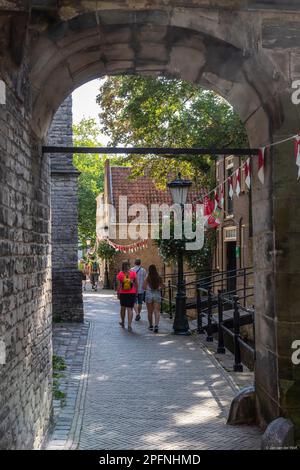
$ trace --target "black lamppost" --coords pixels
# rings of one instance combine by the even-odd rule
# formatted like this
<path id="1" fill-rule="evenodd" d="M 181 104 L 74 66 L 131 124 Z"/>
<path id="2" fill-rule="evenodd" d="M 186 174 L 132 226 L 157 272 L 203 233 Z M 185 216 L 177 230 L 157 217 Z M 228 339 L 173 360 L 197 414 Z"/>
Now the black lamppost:
<path id="1" fill-rule="evenodd" d="M 189 188 L 192 183 L 190 180 L 185 180 L 181 178 L 181 174 L 179 172 L 177 179 L 169 183 L 168 184 L 174 204 L 179 204 L 181 208 L 182 237 L 182 242 L 178 250 L 178 277 L 176 298 L 175 315 L 173 327 L 174 331 L 174 334 L 181 335 L 189 335 L 190 333 L 188 321 L 186 314 L 186 295 L 184 279 L 183 264 L 183 255 L 184 247 L 183 249 L 184 219 L 184 205 L 186 202 Z"/>
<path id="2" fill-rule="evenodd" d="M 105 258 L 105 267 L 104 276 L 103 289 L 110 289 L 110 284 L 109 280 L 108 267 L 107 258 Z"/>
<path id="3" fill-rule="evenodd" d="M 104 275 L 103 289 L 110 289 L 110 285 L 108 269 L 108 262 L 107 258 L 105 258 L 105 262 Z M 104 229 L 105 239 L 108 240 L 108 234 L 109 228 L 106 224 L 103 228 Z"/>

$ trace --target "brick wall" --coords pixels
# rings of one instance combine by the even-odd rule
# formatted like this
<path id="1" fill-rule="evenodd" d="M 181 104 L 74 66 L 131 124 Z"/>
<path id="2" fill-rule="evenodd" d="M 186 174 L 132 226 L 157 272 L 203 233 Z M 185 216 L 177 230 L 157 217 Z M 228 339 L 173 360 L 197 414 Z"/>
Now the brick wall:
<path id="1" fill-rule="evenodd" d="M 148 242 L 148 246 L 145 248 L 137 251 L 133 253 L 117 253 L 113 263 L 111 263 L 110 276 L 114 272 L 121 270 L 122 261 L 129 259 L 131 266 L 134 266 L 134 262 L 136 258 L 140 258 L 142 262 L 143 267 L 147 270 L 150 264 L 155 264 L 160 274 L 163 274 L 164 266 L 163 258 L 159 255 L 158 250 L 154 242 L 149 239 Z M 134 242 L 128 239 L 129 240 L 120 240 L 119 243 L 123 245 L 130 244 Z"/>

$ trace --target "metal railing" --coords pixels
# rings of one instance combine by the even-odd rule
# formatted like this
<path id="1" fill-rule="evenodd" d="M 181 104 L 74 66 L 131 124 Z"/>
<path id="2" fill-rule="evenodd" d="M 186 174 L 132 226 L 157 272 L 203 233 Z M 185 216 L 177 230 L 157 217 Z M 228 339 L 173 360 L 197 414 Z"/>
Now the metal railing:
<path id="1" fill-rule="evenodd" d="M 212 291 L 216 292 L 220 289 L 227 290 L 228 281 L 235 280 L 236 286 L 241 283 L 243 286 L 245 306 L 246 306 L 246 298 L 245 296 L 247 288 L 247 281 L 253 274 L 253 267 L 246 267 L 237 269 L 224 271 L 214 271 L 208 276 L 204 277 L 200 277 L 197 279 L 186 283 L 186 290 L 193 289 L 200 287 L 206 288 L 211 287 Z M 237 292 L 237 287 L 232 291 L 230 292 Z"/>
<path id="2" fill-rule="evenodd" d="M 196 289 L 196 297 L 194 302 L 197 318 L 197 332 L 200 334 L 206 334 L 206 341 L 210 342 L 214 341 L 214 334 L 216 334 L 218 343 L 217 352 L 224 355 L 226 349 L 224 337 L 226 335 L 233 339 L 233 350 L 234 358 L 233 371 L 243 371 L 242 357 L 245 350 L 250 357 L 252 361 L 255 362 L 255 327 L 254 307 L 248 305 L 253 295 L 253 285 L 247 285 L 248 276 L 253 274 L 253 268 L 244 268 L 235 270 L 213 273 L 209 276 L 205 276 L 189 282 L 185 282 L 185 290 Z M 161 312 L 164 304 L 171 320 L 175 307 L 175 294 L 177 290 L 177 284 L 172 282 L 173 278 L 169 278 L 162 294 Z M 253 346 L 243 339 L 241 335 L 241 326 L 253 324 Z M 229 291 L 223 288 L 216 289 L 220 284 L 227 287 L 227 281 L 232 278 L 236 278 L 236 284 L 241 286 Z M 224 320 L 224 312 L 228 314 Z M 238 278 L 243 281 L 238 283 Z M 215 316 L 217 316 L 217 321 L 215 321 Z"/>
<path id="3" fill-rule="evenodd" d="M 255 350 L 254 345 L 252 346 L 243 339 L 241 335 L 241 312 L 248 313 L 252 318 L 245 324 L 252 325 L 253 329 L 253 344 L 255 344 L 255 317 L 253 308 L 245 308 L 240 303 L 240 299 L 238 295 L 228 296 L 228 292 L 224 294 L 221 290 L 218 294 L 218 347 L 217 352 L 223 354 L 225 353 L 224 332 L 233 338 L 234 352 L 234 359 L 233 370 L 239 372 L 243 371 L 242 356 L 242 350 L 245 350 L 251 357 L 254 364 L 255 358 Z M 224 303 L 231 304 L 233 311 L 233 329 L 230 328 L 224 324 L 223 313 L 223 309 Z"/>
<path id="4" fill-rule="evenodd" d="M 225 353 L 224 333 L 230 336 L 233 340 L 234 365 L 233 366 L 234 371 L 243 371 L 242 358 L 241 350 L 246 350 L 251 357 L 253 362 L 255 361 L 255 348 L 241 337 L 241 323 L 244 325 L 253 325 L 253 344 L 255 344 L 255 325 L 254 308 L 247 308 L 242 305 L 246 299 L 253 296 L 253 287 L 248 287 L 237 290 L 244 292 L 244 296 L 239 296 L 234 292 L 226 292 L 220 289 L 217 295 L 213 293 L 211 286 L 208 286 L 208 288 L 198 287 L 197 292 L 197 332 L 200 334 L 206 334 L 206 341 L 211 342 L 214 340 L 213 334 L 217 332 L 218 342 L 217 352 L 221 354 Z M 213 322 L 213 310 L 217 308 L 218 320 L 217 324 Z M 232 316 L 224 320 L 224 309 L 233 312 Z M 203 325 L 203 317 L 207 319 L 205 327 Z M 203 298 L 205 298 L 205 308 L 204 306 Z M 242 317 L 241 313 L 246 314 Z M 243 322 L 240 321 L 243 317 Z"/>
<path id="5" fill-rule="evenodd" d="M 173 311 L 175 307 L 174 298 L 174 290 L 177 289 L 177 285 L 171 283 L 171 280 L 169 279 L 165 288 L 161 290 L 161 314 L 163 311 L 163 305 L 166 304 L 170 320 L 171 319 L 173 318 Z M 167 298 L 166 295 L 166 290 L 167 292 Z"/>
<path id="6" fill-rule="evenodd" d="M 226 271 L 211 271 L 209 276 L 207 270 L 196 273 L 185 273 L 184 286 L 187 296 L 187 300 L 188 308 L 196 308 L 197 289 L 200 287 L 206 288 L 206 290 L 209 286 L 214 294 L 220 289 L 224 290 L 225 284 L 227 288 L 228 281 L 235 280 L 236 286 L 235 290 L 229 291 L 226 289 L 229 294 L 233 293 L 244 292 L 242 296 L 245 308 L 247 299 L 246 293 L 248 288 L 247 281 L 253 273 L 252 267 Z M 177 290 L 177 274 L 165 276 L 165 282 L 166 286 L 163 293 L 163 302 L 167 302 L 170 303 L 170 299 L 174 300 Z M 192 275 L 196 278 L 188 282 L 186 280 L 186 275 Z M 166 296 L 166 290 L 168 290 L 168 294 Z M 242 285 L 242 288 L 237 288 Z"/>

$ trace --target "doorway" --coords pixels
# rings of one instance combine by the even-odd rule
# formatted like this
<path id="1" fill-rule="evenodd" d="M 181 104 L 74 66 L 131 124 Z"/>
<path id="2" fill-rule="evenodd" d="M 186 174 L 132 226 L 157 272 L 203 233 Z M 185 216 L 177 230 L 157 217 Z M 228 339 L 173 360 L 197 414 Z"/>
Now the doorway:
<path id="1" fill-rule="evenodd" d="M 231 242 L 226 242 L 226 260 L 227 282 L 227 291 L 230 292 L 235 292 L 236 290 L 236 241 L 229 241 Z"/>

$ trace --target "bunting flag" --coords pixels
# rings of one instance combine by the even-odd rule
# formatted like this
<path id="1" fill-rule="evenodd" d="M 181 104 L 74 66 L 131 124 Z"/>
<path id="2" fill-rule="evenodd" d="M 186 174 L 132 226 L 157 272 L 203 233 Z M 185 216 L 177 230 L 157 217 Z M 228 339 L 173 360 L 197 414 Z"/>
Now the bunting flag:
<path id="1" fill-rule="evenodd" d="M 265 158 L 265 147 L 263 147 L 259 149 L 258 162 L 258 177 L 261 183 L 264 184 L 264 176 Z"/>
<path id="2" fill-rule="evenodd" d="M 206 218 L 206 226 L 209 228 L 215 228 L 219 226 L 220 224 L 220 219 L 219 219 L 221 212 L 219 197 L 218 193 L 215 190 L 214 199 L 212 200 L 207 196 L 204 197 L 203 204 L 203 213 Z"/>
<path id="3" fill-rule="evenodd" d="M 218 204 L 221 209 L 224 205 L 224 186 L 227 182 L 229 191 L 228 193 L 230 198 L 232 199 L 234 195 L 233 176 L 229 176 L 210 192 L 196 200 L 197 201 L 203 198 L 204 204 L 204 215 L 208 216 L 213 214 L 212 213 Z M 300 180 L 300 131 L 297 135 L 293 135 L 280 141 L 274 142 L 258 149 L 258 177 L 261 183 L 264 184 L 264 173 L 266 161 L 266 152 L 269 148 L 289 141 L 294 140 L 295 144 L 295 154 L 296 164 L 298 167 L 298 172 L 297 179 Z M 253 169 L 250 156 L 236 171 L 235 189 L 238 197 L 241 190 L 241 168 L 245 173 L 245 184 L 250 190 L 252 173 Z M 214 193 L 214 200 L 210 201 L 209 195 Z"/>
<path id="4" fill-rule="evenodd" d="M 251 186 L 251 173 L 250 158 L 248 158 L 245 163 L 244 165 L 245 177 L 245 183 L 247 186 L 249 190 Z"/>
<path id="5" fill-rule="evenodd" d="M 241 180 L 240 169 L 239 167 L 236 171 L 236 183 L 235 190 L 237 197 L 239 197 L 241 190 Z"/>
<path id="6" fill-rule="evenodd" d="M 215 221 L 214 221 L 217 226 L 221 224 L 221 219 L 220 221 L 221 214 L 221 210 L 220 206 L 217 206 L 214 211 L 212 215 L 214 217 Z"/>
<path id="7" fill-rule="evenodd" d="M 298 175 L 297 179 L 299 180 L 300 176 L 300 132 L 295 138 L 295 150 L 296 164 L 298 167 Z"/>
<path id="8" fill-rule="evenodd" d="M 216 228 L 220 225 L 220 221 L 216 219 L 213 215 L 210 215 L 207 220 L 207 226 L 209 226 L 211 228 Z"/>
<path id="9" fill-rule="evenodd" d="M 220 189 L 220 205 L 222 209 L 224 206 L 224 185 L 222 182 Z"/>
<path id="10" fill-rule="evenodd" d="M 204 199 L 204 216 L 210 216 L 212 213 L 215 207 L 215 204 L 213 200 L 209 200 L 211 199 L 207 196 L 205 196 Z"/>
<path id="11" fill-rule="evenodd" d="M 137 250 L 145 248 L 148 244 L 148 241 L 146 240 L 140 241 L 133 244 L 127 245 L 120 245 L 115 243 L 110 240 L 107 240 L 108 243 L 113 247 L 114 247 L 117 252 L 126 253 L 132 253 L 137 251 Z"/>
<path id="12" fill-rule="evenodd" d="M 219 195 L 217 191 L 218 190 L 215 190 L 214 203 L 214 210 L 216 210 L 220 205 L 220 200 Z"/>
<path id="13" fill-rule="evenodd" d="M 233 180 L 232 176 L 229 176 L 228 178 L 229 192 L 229 194 L 228 192 L 230 198 L 232 199 L 234 194 L 233 185 Z"/>

